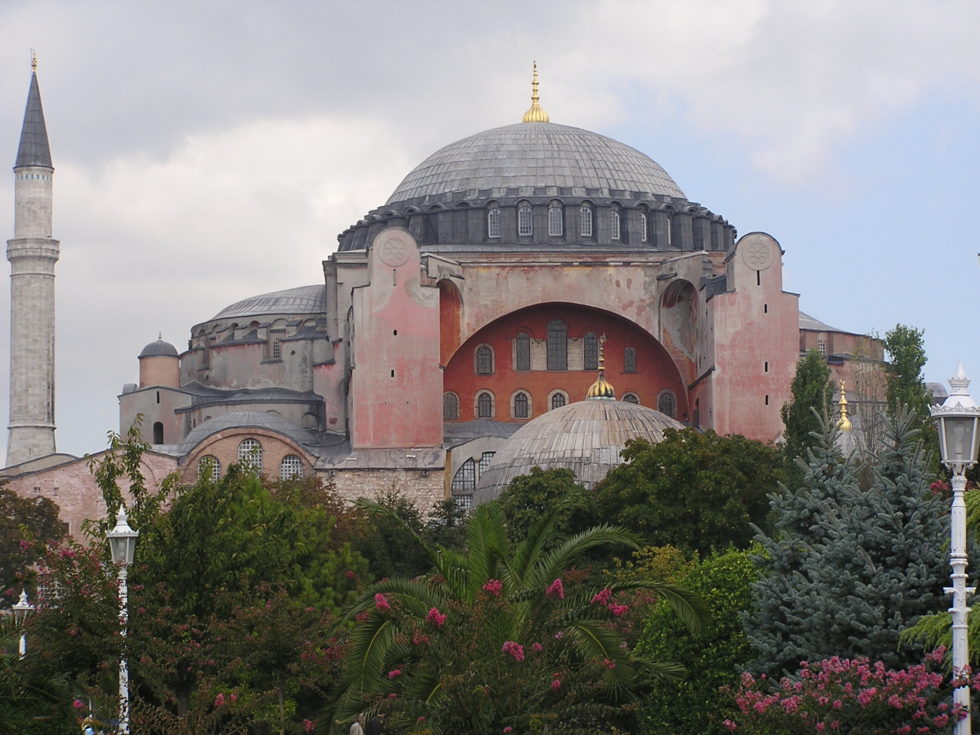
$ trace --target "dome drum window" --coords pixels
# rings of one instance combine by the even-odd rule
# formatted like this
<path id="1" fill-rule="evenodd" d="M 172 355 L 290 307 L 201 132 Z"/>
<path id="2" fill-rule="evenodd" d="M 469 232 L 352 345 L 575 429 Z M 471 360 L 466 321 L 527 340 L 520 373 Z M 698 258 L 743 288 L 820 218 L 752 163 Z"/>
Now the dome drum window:
<path id="1" fill-rule="evenodd" d="M 552 237 L 559 237 L 563 235 L 563 211 L 560 203 L 554 202 L 549 206 L 548 215 L 548 234 Z"/>
<path id="2" fill-rule="evenodd" d="M 495 239 L 499 239 L 501 236 L 501 209 L 494 207 L 487 213 L 487 226 L 488 238 Z"/>
<path id="3" fill-rule="evenodd" d="M 587 205 L 582 205 L 579 212 L 580 236 L 583 237 L 592 237 L 593 233 L 593 214 L 591 208 Z"/>
<path id="4" fill-rule="evenodd" d="M 531 237 L 533 234 L 533 211 L 529 203 L 523 202 L 518 205 L 517 220 L 518 218 L 518 237 Z"/>
<path id="5" fill-rule="evenodd" d="M 618 209 L 614 208 L 610 210 L 610 234 L 611 240 L 616 241 L 621 240 L 621 217 Z"/>

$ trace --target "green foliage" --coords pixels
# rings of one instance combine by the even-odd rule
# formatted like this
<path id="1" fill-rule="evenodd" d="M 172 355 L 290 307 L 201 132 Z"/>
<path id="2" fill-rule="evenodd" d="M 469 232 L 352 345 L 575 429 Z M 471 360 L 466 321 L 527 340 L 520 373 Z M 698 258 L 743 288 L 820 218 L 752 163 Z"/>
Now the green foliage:
<path id="1" fill-rule="evenodd" d="M 887 381 L 886 388 L 889 411 L 893 416 L 903 405 L 917 417 L 916 427 L 920 428 L 930 422 L 929 412 L 930 398 L 927 392 L 922 374 L 926 361 L 923 339 L 924 331 L 908 326 L 899 324 L 886 333 L 883 343 L 890 359 L 887 368 Z"/>
<path id="2" fill-rule="evenodd" d="M 944 547 L 949 522 L 942 501 L 931 492 L 921 447 L 907 417 L 891 421 L 883 454 L 871 462 L 871 484 L 866 489 L 859 484 L 855 464 L 837 449 L 837 430 L 832 424 L 825 427 L 818 444 L 809 454 L 802 489 L 773 496 L 775 533 L 758 535 L 765 552 L 758 560 L 764 573 L 753 589 L 753 614 L 742 617 L 748 635 L 759 655 L 752 667 L 770 674 L 794 670 L 799 662 L 836 656 L 881 658 L 887 666 L 903 666 L 921 657 L 921 648 L 898 650 L 898 632 L 942 605 L 941 590 L 945 574 Z"/>
<path id="3" fill-rule="evenodd" d="M 392 490 L 376 498 L 377 504 L 391 512 L 369 514 L 360 509 L 348 518 L 352 549 L 364 557 L 368 563 L 368 578 L 375 579 L 398 576 L 413 577 L 427 572 L 430 566 L 428 557 L 424 550 L 416 541 L 415 536 L 423 534 L 425 522 L 419 509 L 407 498 Z"/>
<path id="4" fill-rule="evenodd" d="M 29 585 L 34 574 L 33 566 L 44 554 L 46 549 L 57 545 L 65 534 L 58 515 L 58 505 L 46 498 L 23 498 L 7 487 L 0 487 L 0 588 L 7 603 L 11 604 L 16 601 L 22 588 Z"/>
<path id="5" fill-rule="evenodd" d="M 743 548 L 750 543 L 754 533 L 752 524 L 764 525 L 769 508 L 767 495 L 776 490 L 782 475 L 782 459 L 778 448 L 737 435 L 722 437 L 711 431 L 702 432 L 692 429 L 675 430 L 667 429 L 662 442 L 654 444 L 641 440 L 630 441 L 623 452 L 624 464 L 614 469 L 595 489 L 594 503 L 604 518 L 642 536 L 645 542 L 655 546 L 672 545 L 685 550 L 706 553 L 732 545 Z"/>
<path id="6" fill-rule="evenodd" d="M 544 470 L 535 466 L 529 474 L 513 479 L 497 500 L 504 514 L 509 536 L 514 539 L 526 538 L 531 528 L 536 525 L 545 513 L 555 514 L 556 538 L 574 534 L 595 524 L 595 496 L 577 481 L 573 471 L 566 468 Z"/>
<path id="7" fill-rule="evenodd" d="M 640 732 L 649 735 L 722 735 L 728 731 L 721 723 L 733 712 L 731 697 L 719 691 L 722 686 L 737 686 L 740 669 L 754 655 L 740 623 L 740 615 L 749 610 L 751 603 L 751 585 L 759 575 L 751 556 L 760 550 L 749 551 L 733 550 L 713 556 L 693 566 L 680 583 L 702 596 L 708 607 L 710 618 L 700 633 L 692 633 L 680 624 L 666 605 L 660 603 L 648 617 L 637 648 L 639 654 L 658 660 L 673 660 L 683 665 L 688 673 L 684 680 L 660 682 L 644 697 L 639 712 Z"/>
<path id="8" fill-rule="evenodd" d="M 833 392 L 830 370 L 827 366 L 825 357 L 815 350 L 811 350 L 799 361 L 791 386 L 792 400 L 781 408 L 781 415 L 785 428 L 784 436 L 787 476 L 787 484 L 792 487 L 798 487 L 800 478 L 796 463 L 797 458 L 806 458 L 806 450 L 815 444 L 813 434 L 821 429 L 821 417 L 830 417 Z"/>
<path id="9" fill-rule="evenodd" d="M 436 571 L 429 579 L 389 579 L 371 587 L 347 615 L 358 623 L 351 636 L 339 705 L 329 718 L 333 732 L 344 732 L 358 712 L 385 712 L 391 733 L 501 732 L 506 726 L 520 732 L 598 732 L 631 721 L 635 690 L 651 673 L 676 674 L 678 669 L 636 656 L 624 644 L 613 620 L 624 613 L 615 596 L 635 589 L 650 588 L 666 599 L 690 626 L 697 627 L 703 611 L 699 599 L 681 588 L 647 579 L 602 587 L 571 571 L 573 561 L 594 548 L 607 545 L 636 547 L 629 535 L 611 526 L 598 526 L 561 540 L 554 538 L 557 517 L 547 511 L 523 540 L 514 542 L 507 536 L 503 512 L 496 503 L 478 507 L 466 527 L 467 543 L 463 552 L 430 545 L 416 533 L 416 539 L 429 554 Z M 374 505 L 373 512 L 392 512 Z"/>

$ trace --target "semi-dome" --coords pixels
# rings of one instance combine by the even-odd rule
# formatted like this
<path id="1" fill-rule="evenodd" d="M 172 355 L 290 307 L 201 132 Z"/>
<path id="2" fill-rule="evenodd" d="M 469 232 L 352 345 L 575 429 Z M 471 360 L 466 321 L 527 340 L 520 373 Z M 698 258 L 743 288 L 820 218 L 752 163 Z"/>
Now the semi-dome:
<path id="1" fill-rule="evenodd" d="M 139 354 L 139 358 L 160 357 L 179 357 L 178 352 L 174 345 L 161 339 L 159 339 L 146 345 Z"/>
<path id="2" fill-rule="evenodd" d="M 241 318 L 279 314 L 314 314 L 325 313 L 327 309 L 326 289 L 324 283 L 287 289 L 253 296 L 234 303 L 226 307 L 216 314 L 212 319 Z"/>
<path id="3" fill-rule="evenodd" d="M 620 454 L 629 440 L 640 438 L 653 442 L 662 441 L 664 429 L 683 429 L 682 424 L 660 412 L 637 404 L 600 398 L 581 401 L 550 411 L 526 424 L 505 442 L 481 477 L 474 499 L 474 504 L 488 502 L 498 497 L 514 478 L 529 473 L 533 467 L 572 469 L 579 482 L 590 488 L 604 478 L 609 471 L 622 463 Z"/>
<path id="4" fill-rule="evenodd" d="M 551 193 L 600 198 L 648 198 L 655 196 L 686 199 L 685 195 L 666 171 L 652 159 L 632 147 L 599 134 L 582 129 L 553 123 L 536 122 L 513 124 L 484 131 L 447 145 L 427 158 L 407 175 L 388 200 L 387 206 L 420 202 L 434 203 L 461 199 L 502 197 L 515 188 L 539 188 L 554 189 Z"/>

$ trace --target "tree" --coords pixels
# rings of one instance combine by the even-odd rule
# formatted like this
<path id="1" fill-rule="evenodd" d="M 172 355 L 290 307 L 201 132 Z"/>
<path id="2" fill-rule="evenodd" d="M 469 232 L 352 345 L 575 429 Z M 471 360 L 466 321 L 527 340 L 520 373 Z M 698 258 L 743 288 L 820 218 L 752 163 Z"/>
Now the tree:
<path id="1" fill-rule="evenodd" d="M 825 357 L 816 350 L 810 350 L 799 362 L 791 385 L 792 401 L 782 406 L 781 415 L 785 427 L 784 438 L 786 463 L 787 485 L 795 488 L 800 480 L 796 460 L 806 457 L 806 449 L 814 444 L 813 434 L 821 429 L 821 417 L 830 417 L 833 392 L 831 373 L 827 366 Z"/>
<path id="2" fill-rule="evenodd" d="M 769 509 L 768 494 L 775 491 L 782 476 L 782 457 L 776 447 L 735 435 L 722 437 L 711 431 L 702 432 L 692 429 L 675 430 L 667 429 L 661 442 L 654 444 L 641 440 L 630 441 L 622 454 L 625 463 L 611 471 L 595 490 L 594 506 L 602 509 L 602 517 L 642 536 L 646 543 L 656 546 L 672 545 L 704 554 L 733 545 L 743 548 L 749 544 L 754 534 L 752 524 L 763 525 Z"/>
<path id="3" fill-rule="evenodd" d="M 418 537 L 436 571 L 428 578 L 385 580 L 371 587 L 347 615 L 357 623 L 351 637 L 339 704 L 330 717 L 334 732 L 343 732 L 358 712 L 385 713 L 391 732 L 535 732 L 546 726 L 552 731 L 592 733 L 629 722 L 634 691 L 650 673 L 677 673 L 677 667 L 659 665 L 630 651 L 611 622 L 625 611 L 616 598 L 621 591 L 645 587 L 657 590 L 692 627 L 697 627 L 703 610 L 697 598 L 679 588 L 647 579 L 607 586 L 592 583 L 570 571 L 573 560 L 594 547 L 610 544 L 636 547 L 630 536 L 611 526 L 597 526 L 554 545 L 555 513 L 546 512 L 524 540 L 514 543 L 506 536 L 504 516 L 496 503 L 477 507 L 467 526 L 467 545 L 464 552 L 430 546 Z"/>
<path id="4" fill-rule="evenodd" d="M 22 588 L 29 584 L 35 563 L 44 556 L 46 548 L 57 545 L 66 535 L 59 518 L 59 507 L 48 498 L 23 498 L 8 487 L 0 487 L 0 586 L 9 605 L 15 602 Z"/>
<path id="5" fill-rule="evenodd" d="M 505 518 L 509 535 L 514 541 L 526 538 L 531 529 L 537 525 L 544 514 L 554 513 L 556 526 L 555 540 L 574 534 L 595 525 L 594 501 L 596 495 L 577 482 L 573 471 L 566 468 L 544 470 L 535 466 L 529 474 L 514 478 L 495 502 L 499 503 Z"/>
<path id="6" fill-rule="evenodd" d="M 941 500 L 932 492 L 921 446 L 909 416 L 901 414 L 888 426 L 888 446 L 872 461 L 870 486 L 864 489 L 858 481 L 856 464 L 837 449 L 837 428 L 832 424 L 825 426 L 817 446 L 809 452 L 809 462 L 802 466 L 804 482 L 800 490 L 772 496 L 775 532 L 757 535 L 764 552 L 757 558 L 763 575 L 753 588 L 753 612 L 742 619 L 750 639 L 759 655 L 751 667 L 770 674 L 793 671 L 801 660 L 813 661 L 834 656 L 878 658 L 888 666 L 902 666 L 921 660 L 921 647 L 898 649 L 899 632 L 942 604 L 941 589 L 946 570 L 943 551 L 949 521 Z"/>
<path id="7" fill-rule="evenodd" d="M 926 360 L 923 341 L 923 330 L 899 324 L 886 333 L 883 343 L 890 359 L 887 368 L 886 394 L 890 414 L 895 415 L 903 405 L 916 417 L 916 429 L 931 423 L 929 408 L 931 400 L 926 388 L 922 373 Z"/>

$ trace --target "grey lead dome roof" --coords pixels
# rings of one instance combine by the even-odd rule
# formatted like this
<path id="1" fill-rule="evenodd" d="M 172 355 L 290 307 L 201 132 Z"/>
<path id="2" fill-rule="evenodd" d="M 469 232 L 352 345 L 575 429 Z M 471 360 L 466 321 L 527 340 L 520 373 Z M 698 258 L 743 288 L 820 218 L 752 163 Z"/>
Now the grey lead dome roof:
<path id="1" fill-rule="evenodd" d="M 277 314 L 314 314 L 325 313 L 327 309 L 325 284 L 316 284 L 277 291 L 250 297 L 229 305 L 216 314 L 213 319 L 237 317 L 237 318 Z"/>
<path id="2" fill-rule="evenodd" d="M 409 173 L 388 200 L 387 205 L 425 199 L 432 202 L 450 200 L 453 193 L 470 192 L 470 196 L 502 196 L 492 191 L 516 187 L 557 187 L 567 194 L 608 198 L 627 197 L 632 193 L 663 196 L 686 199 L 684 194 L 666 171 L 649 157 L 629 146 L 596 133 L 573 127 L 549 123 L 518 123 L 485 131 L 452 143 L 431 155 Z"/>
<path id="3" fill-rule="evenodd" d="M 174 345 L 161 339 L 155 341 L 146 345 L 140 353 L 139 358 L 166 356 L 169 357 L 178 357 L 178 353 Z"/>
<path id="4" fill-rule="evenodd" d="M 507 439 L 481 476 L 473 504 L 481 504 L 497 498 L 515 477 L 528 474 L 535 465 L 544 469 L 567 468 L 574 470 L 578 482 L 590 488 L 604 478 L 610 470 L 623 463 L 620 454 L 629 439 L 642 438 L 652 442 L 661 442 L 665 428 L 683 429 L 681 423 L 656 410 L 635 404 L 610 399 L 587 399 L 552 410 L 529 422 Z"/>

